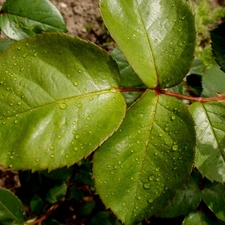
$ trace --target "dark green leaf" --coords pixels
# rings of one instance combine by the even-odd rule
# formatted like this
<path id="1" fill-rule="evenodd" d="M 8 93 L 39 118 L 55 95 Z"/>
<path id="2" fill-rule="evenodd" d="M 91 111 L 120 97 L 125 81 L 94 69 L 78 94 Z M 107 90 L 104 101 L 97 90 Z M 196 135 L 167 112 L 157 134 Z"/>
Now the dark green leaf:
<path id="1" fill-rule="evenodd" d="M 111 213 L 106 211 L 101 211 L 99 212 L 92 217 L 88 223 L 88 225 L 122 225 L 119 221 L 117 224 Z"/>
<path id="2" fill-rule="evenodd" d="M 210 184 L 205 187 L 202 193 L 203 197 L 203 200 L 206 204 L 217 217 L 218 218 L 224 221 L 225 221 L 225 209 L 224 211 L 225 203 L 225 185 L 220 183 L 214 182 L 216 183 Z"/>
<path id="3" fill-rule="evenodd" d="M 48 0 L 38 0 L 40 1 L 34 0 L 7 0 L 3 5 L 1 12 L 0 18 L 0 22 L 1 30 L 10 38 L 15 40 L 19 40 L 36 34 L 41 33 L 44 31 L 53 32 L 65 32 L 66 30 L 65 24 L 62 17 L 60 13 L 54 5 Z"/>
<path id="4" fill-rule="evenodd" d="M 89 201 L 91 202 L 84 202 L 81 206 L 77 213 L 81 216 L 86 216 L 90 214 L 91 214 L 92 210 L 95 208 L 95 204 L 97 204 L 93 201 Z"/>
<path id="5" fill-rule="evenodd" d="M 174 86 L 182 81 L 189 69 L 193 58 L 195 43 L 195 29 L 194 18 L 186 0 L 155 1 L 143 0 L 138 1 L 134 0 L 127 1 L 121 0 L 100 0 L 100 6 L 101 12 L 106 25 L 111 33 L 112 36 L 116 41 L 121 51 L 123 52 L 129 63 L 145 85 L 151 88 L 158 86 L 162 88 Z"/>
<path id="6" fill-rule="evenodd" d="M 202 85 L 202 75 L 196 74 L 191 74 L 186 77 L 187 83 L 192 92 L 197 96 L 200 96 L 203 90 Z"/>
<path id="7" fill-rule="evenodd" d="M 225 223 L 214 218 L 211 218 L 206 214 L 204 212 L 196 211 L 197 212 L 193 212 L 186 216 L 182 224 L 183 225 L 224 225 Z"/>
<path id="8" fill-rule="evenodd" d="M 66 195 L 67 191 L 67 184 L 64 182 L 60 183 L 62 184 L 57 185 L 49 190 L 49 191 L 46 196 L 46 201 L 47 201 L 52 204 L 54 204 L 60 200 Z"/>
<path id="9" fill-rule="evenodd" d="M 221 93 L 225 93 L 225 87 L 224 83 L 225 77 L 225 73 L 222 71 L 217 67 L 213 67 L 205 72 L 205 73 L 202 77 L 202 85 L 203 89 L 202 96 L 207 97 L 211 97 L 216 96 L 216 95 L 215 91 Z"/>
<path id="10" fill-rule="evenodd" d="M 223 71 L 225 71 L 225 22 L 221 24 L 217 28 L 212 31 L 211 32 L 212 46 L 213 52 L 216 58 L 217 63 L 218 63 Z"/>
<path id="11" fill-rule="evenodd" d="M 0 40 L 0 53 L 10 48 L 10 45 L 14 43 L 13 41 L 4 40 Z"/>
<path id="12" fill-rule="evenodd" d="M 168 200 L 172 198 L 176 191 L 187 178 L 191 171 L 194 159 L 195 134 L 193 121 L 185 105 L 180 101 L 174 98 L 163 95 L 158 95 L 153 91 L 150 90 L 145 92 L 141 98 L 128 110 L 126 117 L 118 131 L 108 140 L 98 150 L 94 155 L 93 174 L 96 185 L 96 191 L 100 196 L 105 205 L 111 209 L 126 225 L 134 224 L 143 219 L 155 214 L 168 204 Z"/>
<path id="13" fill-rule="evenodd" d="M 177 192 L 175 196 L 170 203 L 166 208 L 160 215 L 160 217 L 168 218 L 177 217 L 182 215 L 186 215 L 188 214 L 197 208 L 201 200 L 201 190 L 199 189 L 200 181 L 200 177 L 198 173 L 194 172 L 185 185 Z"/>
<path id="14" fill-rule="evenodd" d="M 41 215 L 42 211 L 43 211 L 44 203 L 42 200 L 38 195 L 34 195 L 30 202 L 30 207 L 33 213 L 35 213 L 37 215 Z"/>
<path id="15" fill-rule="evenodd" d="M 0 147 L 1 151 L 0 158 L 1 165 L 15 169 L 27 169 L 38 170 L 47 169 L 52 170 L 60 167 L 72 165 L 92 152 L 118 128 L 125 114 L 126 106 L 123 96 L 118 90 L 119 75 L 115 62 L 103 51 L 93 44 L 62 34 L 53 34 L 45 33 L 16 43 L 7 51 L 3 52 L 0 56 L 1 65 L 0 70 L 0 100 L 1 104 L 0 113 Z"/>
<path id="16" fill-rule="evenodd" d="M 76 200 L 82 200 L 83 198 L 83 193 L 75 187 L 71 187 L 70 189 L 70 193 L 71 197 L 75 199 Z"/>
<path id="17" fill-rule="evenodd" d="M 203 176 L 207 177 L 211 181 L 225 182 L 225 105 L 221 103 L 217 102 L 209 102 L 207 103 L 194 103 L 190 108 L 192 114 L 195 121 L 196 126 L 197 144 L 196 158 L 195 163 L 196 166 Z"/>
<path id="18" fill-rule="evenodd" d="M 64 181 L 69 180 L 72 176 L 74 171 L 74 167 L 67 168 L 66 167 L 58 169 L 57 169 L 50 172 L 46 171 L 48 170 L 42 171 L 42 174 L 49 178 L 56 180 L 60 180 Z"/>
<path id="19" fill-rule="evenodd" d="M 1 188 L 0 189 L 0 223 L 3 225 L 7 224 L 16 225 L 22 225 L 24 221 L 24 216 L 25 214 L 21 203 L 19 199 L 11 192 L 5 189 Z"/>

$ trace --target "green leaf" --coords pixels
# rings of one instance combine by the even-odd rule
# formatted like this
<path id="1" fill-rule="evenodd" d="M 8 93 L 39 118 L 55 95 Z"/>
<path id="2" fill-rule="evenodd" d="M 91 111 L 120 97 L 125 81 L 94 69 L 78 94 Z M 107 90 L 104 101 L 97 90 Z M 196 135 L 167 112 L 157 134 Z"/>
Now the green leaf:
<path id="1" fill-rule="evenodd" d="M 4 40 L 0 40 L 0 53 L 10 48 L 10 45 L 14 43 L 13 41 Z"/>
<path id="2" fill-rule="evenodd" d="M 41 33 L 44 31 L 51 32 L 67 32 L 64 21 L 60 13 L 54 5 L 48 0 L 7 0 L 2 7 L 0 18 L 0 26 L 2 31 L 10 38 L 15 40 L 19 40 L 36 34 Z"/>
<path id="3" fill-rule="evenodd" d="M 204 189 L 202 193 L 203 199 L 203 200 L 206 204 L 217 217 L 218 218 L 224 221 L 225 221 L 225 213 L 224 209 L 225 203 L 225 185 L 220 183 L 215 182 L 215 183 L 207 185 L 207 187 L 205 184 Z"/>
<path id="4" fill-rule="evenodd" d="M 35 194 L 31 200 L 30 203 L 30 207 L 33 213 L 35 213 L 37 215 L 41 215 L 42 212 L 44 207 L 44 203 L 41 198 L 37 195 Z"/>
<path id="5" fill-rule="evenodd" d="M 114 61 L 103 51 L 93 44 L 62 34 L 52 34 L 46 33 L 17 42 L 0 56 L 1 65 L 0 72 L 0 102 L 1 106 L 0 113 L 0 147 L 1 151 L 0 158 L 1 165 L 15 169 L 27 169 L 38 170 L 47 169 L 51 170 L 61 167 L 71 165 L 90 154 L 118 128 L 124 116 L 126 109 L 126 105 L 122 94 L 117 92 L 119 75 Z"/>
<path id="6" fill-rule="evenodd" d="M 99 212 L 92 217 L 89 222 L 88 225 L 123 225 L 118 221 L 116 222 L 111 213 L 106 211 L 101 211 Z"/>
<path id="7" fill-rule="evenodd" d="M 206 177 L 212 181 L 225 182 L 225 105 L 221 103 L 217 102 L 209 102 L 207 103 L 195 103 L 191 105 L 190 110 L 193 116 L 196 125 L 197 145 L 195 165 L 202 175 Z"/>
<path id="8" fill-rule="evenodd" d="M 190 173 L 194 159 L 195 133 L 194 128 L 194 124 L 186 106 L 180 101 L 172 97 L 163 95 L 158 95 L 153 91 L 148 90 L 144 94 L 128 111 L 127 115 L 118 131 L 98 149 L 94 155 L 93 174 L 96 185 L 96 191 L 100 196 L 104 204 L 111 209 L 118 218 L 127 225 L 134 224 L 157 213 L 160 210 L 167 205 L 169 201 Z"/>
<path id="9" fill-rule="evenodd" d="M 197 211 L 191 213 L 187 216 L 186 216 L 182 224 L 183 225 L 224 225 L 225 223 L 214 218 L 209 217 L 208 215 L 203 212 Z"/>
<path id="10" fill-rule="evenodd" d="M 61 184 L 57 185 L 50 189 L 46 195 L 46 201 L 52 204 L 54 204 L 60 200 L 66 195 L 67 191 L 67 186 L 66 182 L 62 182 Z"/>
<path id="11" fill-rule="evenodd" d="M 223 23 L 219 25 L 218 28 L 217 28 L 212 31 L 211 32 L 212 46 L 213 52 L 216 58 L 217 63 L 220 65 L 221 69 L 225 72 L 225 23 Z"/>
<path id="12" fill-rule="evenodd" d="M 156 1 L 142 0 L 139 1 L 133 0 L 126 1 L 122 0 L 100 0 L 100 6 L 101 12 L 106 25 L 121 50 L 134 70 L 147 87 L 154 88 L 158 86 L 161 88 L 171 87 L 181 82 L 182 80 L 188 72 L 193 58 L 195 43 L 195 29 L 194 18 L 189 6 L 185 0 Z"/>
<path id="13" fill-rule="evenodd" d="M 77 213 L 81 216 L 88 216 L 90 213 L 91 215 L 91 213 L 95 207 L 96 203 L 93 201 L 89 201 L 91 202 L 84 202 L 79 209 Z"/>
<path id="14" fill-rule="evenodd" d="M 169 204 L 163 211 L 160 215 L 160 217 L 169 218 L 171 218 L 189 214 L 191 212 L 197 208 L 201 200 L 201 190 L 199 189 L 200 181 L 200 177 L 198 173 L 194 172 L 185 185 L 177 192 L 175 196 Z"/>
<path id="15" fill-rule="evenodd" d="M 5 189 L 1 188 L 0 189 L 0 222 L 2 225 L 9 224 L 13 224 L 22 225 L 24 221 L 24 216 L 25 214 L 21 203 L 19 199 L 11 192 Z"/>
<path id="16" fill-rule="evenodd" d="M 205 72 L 205 73 L 202 77 L 202 85 L 203 89 L 202 96 L 207 97 L 211 97 L 216 96 L 216 95 L 215 91 L 221 93 L 225 93 L 225 84 L 224 86 L 225 73 L 222 71 L 217 67 L 213 67 Z"/>

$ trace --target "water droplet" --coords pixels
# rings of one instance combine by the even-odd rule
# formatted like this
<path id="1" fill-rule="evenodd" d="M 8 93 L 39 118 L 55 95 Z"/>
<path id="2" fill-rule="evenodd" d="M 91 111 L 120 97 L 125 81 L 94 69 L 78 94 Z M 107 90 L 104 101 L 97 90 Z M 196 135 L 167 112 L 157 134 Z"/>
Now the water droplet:
<path id="1" fill-rule="evenodd" d="M 14 56 L 11 58 L 15 60 L 17 58 Z"/>
<path id="2" fill-rule="evenodd" d="M 91 119 L 91 117 L 89 116 L 86 118 L 89 122 Z"/>
<path id="3" fill-rule="evenodd" d="M 14 123 L 17 124 L 18 122 L 18 120 L 15 120 Z"/>
<path id="4" fill-rule="evenodd" d="M 60 103 L 59 107 L 61 108 L 59 109 L 65 110 L 67 108 L 67 104 L 65 103 Z"/>
<path id="5" fill-rule="evenodd" d="M 178 146 L 177 145 L 173 145 L 172 149 L 175 151 L 179 150 L 178 149 Z"/>
<path id="6" fill-rule="evenodd" d="M 136 35 L 134 33 L 133 35 L 133 39 L 136 39 Z"/>
<path id="7" fill-rule="evenodd" d="M 81 136 L 77 134 L 75 137 L 77 139 L 81 138 L 79 137 Z"/>
<path id="8" fill-rule="evenodd" d="M 144 186 L 145 189 L 149 189 L 151 186 L 151 184 L 149 183 L 145 183 Z"/>
<path id="9" fill-rule="evenodd" d="M 22 104 L 22 102 L 20 101 L 17 103 L 20 107 Z"/>
<path id="10" fill-rule="evenodd" d="M 62 135 L 58 135 L 57 138 L 60 139 L 62 138 Z"/>
<path id="11" fill-rule="evenodd" d="M 151 175 L 149 178 L 150 181 L 153 181 L 154 179 L 153 175 L 152 177 Z"/>
<path id="12" fill-rule="evenodd" d="M 54 150 L 54 145 L 52 145 L 48 148 L 52 151 Z"/>
<path id="13" fill-rule="evenodd" d="M 78 104 L 77 105 L 78 108 L 82 108 L 82 104 L 80 103 Z"/>
<path id="14" fill-rule="evenodd" d="M 141 132 L 141 130 L 138 130 L 137 133 L 140 134 Z"/>
<path id="15" fill-rule="evenodd" d="M 40 160 L 37 158 L 36 157 L 35 162 L 38 162 Z"/>
<path id="16" fill-rule="evenodd" d="M 157 43 L 158 41 L 158 39 L 154 39 L 154 42 Z"/>
<path id="17" fill-rule="evenodd" d="M 151 205 L 153 203 L 153 199 L 149 199 L 148 201 Z"/>
<path id="18" fill-rule="evenodd" d="M 170 118 L 173 120 L 177 119 L 176 118 L 174 115 Z"/>
<path id="19" fill-rule="evenodd" d="M 78 70 L 78 73 L 81 73 L 81 70 Z"/>
<path id="20" fill-rule="evenodd" d="M 25 59 L 27 57 L 27 53 L 24 53 L 23 56 Z"/>
<path id="21" fill-rule="evenodd" d="M 75 125 L 78 123 L 75 121 L 73 121 L 72 124 Z"/>
<path id="22" fill-rule="evenodd" d="M 74 151 L 77 151 L 78 149 L 78 147 L 74 147 Z"/>
<path id="23" fill-rule="evenodd" d="M 76 81 L 72 84 L 75 84 L 73 85 L 77 87 L 79 84 L 80 83 Z"/>
<path id="24" fill-rule="evenodd" d="M 110 173 L 112 176 L 114 174 L 114 170 L 113 169 Z"/>
<path id="25" fill-rule="evenodd" d="M 50 157 L 53 159 L 55 157 L 53 153 Z"/>
<path id="26" fill-rule="evenodd" d="M 19 46 L 16 48 L 19 50 L 22 48 Z"/>
<path id="27" fill-rule="evenodd" d="M 89 100 L 91 101 L 95 98 L 92 97 L 90 97 Z"/>

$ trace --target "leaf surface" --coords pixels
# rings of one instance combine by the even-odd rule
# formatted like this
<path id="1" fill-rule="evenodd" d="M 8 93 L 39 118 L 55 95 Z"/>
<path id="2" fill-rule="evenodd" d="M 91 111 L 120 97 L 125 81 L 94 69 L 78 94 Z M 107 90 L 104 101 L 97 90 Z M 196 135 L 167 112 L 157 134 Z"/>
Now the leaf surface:
<path id="1" fill-rule="evenodd" d="M 4 225 L 5 224 L 15 224 L 22 225 L 24 221 L 24 213 L 22 205 L 18 198 L 12 193 L 6 189 L 0 188 L 0 223 Z"/>
<path id="2" fill-rule="evenodd" d="M 225 72 L 225 38 L 225 23 L 223 23 L 219 25 L 218 28 L 217 28 L 212 31 L 211 32 L 212 46 L 213 52 L 215 56 L 217 62 L 220 66 L 223 71 Z"/>
<path id="3" fill-rule="evenodd" d="M 10 39 L 19 40 L 24 38 L 30 36 L 40 33 L 43 31 L 52 32 L 63 32 L 67 31 L 65 25 L 63 18 L 57 8 L 48 0 L 16 0 L 18 1 L 12 0 L 7 0 L 3 5 L 1 12 L 0 19 L 0 25 L 1 29 Z"/>
<path id="4" fill-rule="evenodd" d="M 193 172 L 192 177 L 191 175 L 189 179 L 186 183 L 176 194 L 172 200 L 168 205 L 162 212 L 159 217 L 167 218 L 171 218 L 189 214 L 191 212 L 197 208 L 202 198 L 201 194 L 201 190 L 199 189 L 200 181 L 200 174 L 196 172 Z"/>
<path id="5" fill-rule="evenodd" d="M 224 209 L 225 203 L 225 185 L 220 183 L 214 182 L 216 183 L 211 184 L 211 182 L 209 185 L 205 186 L 203 192 L 202 191 L 203 199 L 203 200 L 206 204 L 217 217 L 218 218 L 224 221 L 225 221 L 225 213 Z"/>
<path id="6" fill-rule="evenodd" d="M 117 129 L 121 122 L 125 114 L 126 106 L 123 96 L 116 91 L 119 80 L 119 76 L 117 68 L 113 60 L 103 51 L 96 46 L 76 38 L 70 37 L 64 34 L 50 34 L 46 33 L 20 41 L 15 44 L 7 51 L 3 52 L 0 56 L 1 65 L 0 72 L 1 76 L 0 81 L 0 102 L 1 106 L 0 113 L 0 147 L 1 151 L 0 160 L 1 165 L 15 169 L 28 169 L 37 170 L 48 169 L 52 170 L 64 166 L 69 166 L 87 156 L 93 151 Z"/>
<path id="7" fill-rule="evenodd" d="M 221 103 L 217 102 L 209 102 L 204 104 L 198 103 L 194 103 L 190 108 L 192 114 L 195 121 L 196 127 L 197 143 L 197 147 L 195 165 L 202 175 L 206 177 L 212 181 L 225 182 L 225 105 Z"/>
<path id="8" fill-rule="evenodd" d="M 121 50 L 134 70 L 147 87 L 154 88 L 158 85 L 160 88 L 171 87 L 181 82 L 184 77 L 187 73 L 192 62 L 195 44 L 195 31 L 194 18 L 187 2 L 183 0 L 158 1 L 140 0 L 130 0 L 126 1 L 122 0 L 100 0 L 100 6 L 101 12 L 106 25 L 112 36 L 116 41 Z"/>
<path id="9" fill-rule="evenodd" d="M 127 225 L 136 223 L 155 214 L 165 206 L 190 173 L 194 158 L 195 133 L 192 119 L 185 105 L 180 101 L 171 97 L 162 95 L 158 95 L 153 91 L 148 90 L 143 95 L 128 111 L 126 116 L 119 130 L 98 149 L 94 156 L 93 173 L 96 183 L 96 190 L 107 207 L 111 208 L 114 213 Z"/>

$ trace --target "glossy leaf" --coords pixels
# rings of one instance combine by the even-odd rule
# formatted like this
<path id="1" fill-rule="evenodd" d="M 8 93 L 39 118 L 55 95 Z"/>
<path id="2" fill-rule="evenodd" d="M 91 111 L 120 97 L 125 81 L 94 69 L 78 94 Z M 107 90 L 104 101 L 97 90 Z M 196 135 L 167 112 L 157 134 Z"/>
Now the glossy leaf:
<path id="1" fill-rule="evenodd" d="M 222 71 L 217 67 L 214 67 L 206 71 L 202 77 L 202 85 L 203 89 L 202 96 L 207 97 L 212 97 L 217 95 L 216 92 L 223 93 L 225 93 L 225 84 L 224 86 L 225 73 Z"/>
<path id="2" fill-rule="evenodd" d="M 127 225 L 134 224 L 157 213 L 168 204 L 168 200 L 172 198 L 176 191 L 182 184 L 189 174 L 193 164 L 194 156 L 195 134 L 193 121 L 185 105 L 180 101 L 171 97 L 162 95 L 158 95 L 153 91 L 148 90 L 128 111 L 127 115 L 118 131 L 100 147 L 94 155 L 93 175 L 95 179 L 96 187 L 96 191 L 100 196 L 105 205 L 110 208 L 117 216 L 123 222 Z"/>
<path id="3" fill-rule="evenodd" d="M 2 225 L 9 224 L 13 224 L 22 225 L 24 221 L 24 213 L 22 205 L 20 201 L 14 194 L 7 190 L 2 188 L 0 188 L 0 222 Z"/>
<path id="4" fill-rule="evenodd" d="M 65 24 L 63 19 L 60 13 L 56 7 L 48 0 L 43 0 L 39 1 L 35 0 L 7 0 L 3 5 L 1 10 L 0 21 L 0 27 L 3 32 L 10 38 L 15 40 L 19 40 L 36 34 L 41 33 L 44 31 L 53 32 L 65 32 L 66 30 Z"/>
<path id="5" fill-rule="evenodd" d="M 198 211 L 194 211 L 196 212 L 193 212 L 186 216 L 182 224 L 183 225 L 224 225 L 225 223 L 223 223 L 223 222 L 216 219 L 217 218 L 212 218 L 208 216 L 208 215 L 203 212 Z"/>
<path id="6" fill-rule="evenodd" d="M 197 103 L 192 104 L 190 109 L 196 124 L 197 148 L 195 164 L 197 168 L 201 173 L 205 177 L 212 181 L 225 182 L 225 105 L 221 103 L 217 102 L 210 102 L 205 104 Z"/>
<path id="7" fill-rule="evenodd" d="M 201 200 L 201 190 L 199 189 L 200 181 L 200 177 L 198 173 L 196 172 L 195 171 L 183 187 L 177 192 L 175 196 L 169 204 L 163 211 L 160 215 L 160 217 L 169 218 L 187 215 L 188 214 L 197 208 Z"/>
<path id="8" fill-rule="evenodd" d="M 10 167 L 14 169 L 27 169 L 38 170 L 47 169 L 51 170 L 65 166 L 70 166 L 84 157 L 86 157 L 93 151 L 118 128 L 125 114 L 126 106 L 123 96 L 116 91 L 119 80 L 118 70 L 113 60 L 103 51 L 94 45 L 76 38 L 73 38 L 63 34 L 49 34 L 47 33 L 14 43 L 8 51 L 3 52 L 0 56 L 1 65 L 0 72 L 1 76 L 0 81 L 0 100 L 1 104 L 0 113 L 0 148 L 1 152 L 0 157 L 0 164 L 6 167 Z"/>
<path id="9" fill-rule="evenodd" d="M 223 23 L 219 25 L 218 28 L 217 28 L 212 31 L 211 32 L 212 46 L 213 52 L 215 56 L 217 62 L 220 66 L 223 71 L 225 71 L 225 23 Z"/>
<path id="10" fill-rule="evenodd" d="M 66 182 L 62 182 L 61 184 L 57 185 L 50 189 L 46 195 L 46 201 L 52 204 L 54 204 L 63 198 L 66 194 L 67 190 L 67 186 Z"/>
<path id="11" fill-rule="evenodd" d="M 147 87 L 154 88 L 158 86 L 161 88 L 170 87 L 174 86 L 182 81 L 186 74 L 187 74 L 193 58 L 195 43 L 195 29 L 194 18 L 186 0 L 155 1 L 143 0 L 138 1 L 134 0 L 125 1 L 123 0 L 100 0 L 100 6 L 101 12 L 106 25 L 121 50 L 134 70 Z"/>
<path id="12" fill-rule="evenodd" d="M 225 185 L 220 183 L 216 183 L 210 184 L 204 187 L 204 189 L 202 193 L 203 197 L 203 200 L 206 204 L 217 217 L 218 218 L 224 221 L 225 221 L 225 213 L 224 209 L 225 203 Z"/>

